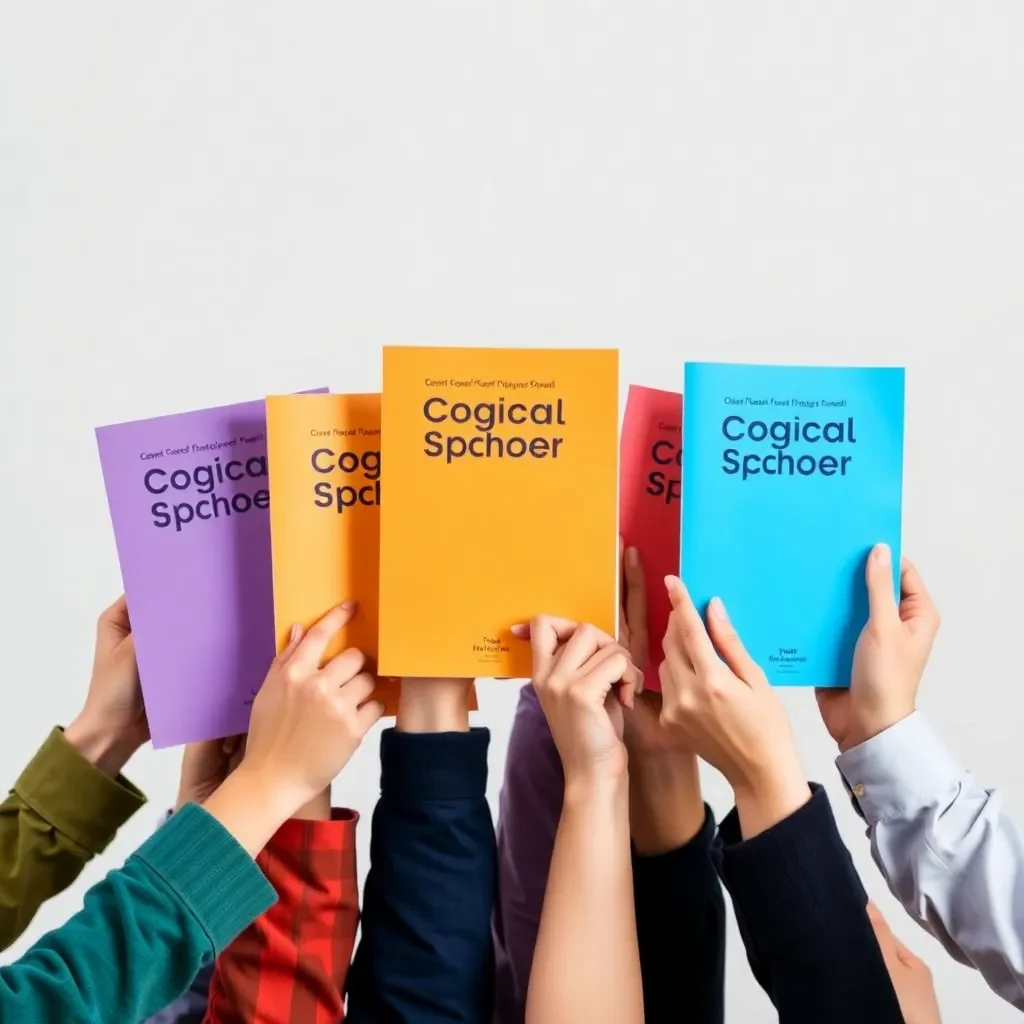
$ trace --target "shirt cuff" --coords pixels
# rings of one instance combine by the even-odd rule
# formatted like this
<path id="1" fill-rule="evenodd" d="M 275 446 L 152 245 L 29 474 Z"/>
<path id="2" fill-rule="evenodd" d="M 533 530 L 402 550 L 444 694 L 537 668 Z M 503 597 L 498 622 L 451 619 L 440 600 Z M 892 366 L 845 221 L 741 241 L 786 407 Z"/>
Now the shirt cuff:
<path id="1" fill-rule="evenodd" d="M 141 846 L 132 856 L 143 862 L 167 884 L 187 906 L 206 933 L 218 955 L 243 930 L 277 901 L 276 893 L 258 866 L 234 838 L 214 817 L 197 805 L 187 804 Z"/>
<path id="2" fill-rule="evenodd" d="M 937 797 L 958 787 L 966 773 L 919 711 L 914 713 L 872 738 L 842 754 L 835 760 L 838 770 L 859 814 L 872 826 L 880 822 L 911 816 L 923 807 L 932 807 Z"/>
<path id="3" fill-rule="evenodd" d="M 393 729 L 384 730 L 381 737 L 381 798 L 423 801 L 443 801 L 485 799 L 487 780 L 487 757 L 490 735 L 486 728 L 474 728 L 466 732 L 424 733 L 406 733 Z"/>
<path id="4" fill-rule="evenodd" d="M 65 738 L 62 728 L 54 729 L 25 769 L 15 786 L 15 793 L 43 820 L 93 855 L 101 854 L 113 839 L 119 829 L 146 801 L 144 794 L 120 774 L 114 780 L 90 762 Z"/>
<path id="5" fill-rule="evenodd" d="M 356 874 L 356 829 L 359 819 L 358 811 L 345 808 L 334 808 L 329 820 L 290 819 L 281 826 L 268 843 L 265 852 L 289 857 L 295 863 L 316 862 L 319 867 L 329 867 L 332 876 L 343 879 L 354 878 Z M 320 854 L 328 854 L 327 858 L 321 858 Z"/>

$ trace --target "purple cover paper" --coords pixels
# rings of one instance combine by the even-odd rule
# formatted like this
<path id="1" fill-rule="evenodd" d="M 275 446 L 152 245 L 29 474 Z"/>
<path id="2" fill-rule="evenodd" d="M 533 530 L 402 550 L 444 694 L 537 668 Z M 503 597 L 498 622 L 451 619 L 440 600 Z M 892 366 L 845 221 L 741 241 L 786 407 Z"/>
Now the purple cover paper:
<path id="1" fill-rule="evenodd" d="M 265 401 L 250 402 L 96 428 L 101 464 L 134 639 L 145 705 L 154 748 L 160 748 L 246 732 L 251 704 L 275 654 L 275 638 L 269 518 Z"/>

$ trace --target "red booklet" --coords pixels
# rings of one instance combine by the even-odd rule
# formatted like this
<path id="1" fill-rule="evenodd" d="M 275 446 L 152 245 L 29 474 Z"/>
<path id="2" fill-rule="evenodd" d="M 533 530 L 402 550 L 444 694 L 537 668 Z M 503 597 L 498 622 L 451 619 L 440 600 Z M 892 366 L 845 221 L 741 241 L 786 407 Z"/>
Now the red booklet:
<path id="1" fill-rule="evenodd" d="M 683 445 L 682 424 L 683 395 L 677 393 L 630 385 L 622 430 L 620 456 L 620 529 L 626 548 L 634 547 L 638 550 L 646 576 L 650 657 L 648 665 L 643 666 L 645 689 L 661 690 L 657 670 L 662 658 L 662 642 L 667 626 L 670 608 L 663 577 L 680 572 L 680 547 Z"/>

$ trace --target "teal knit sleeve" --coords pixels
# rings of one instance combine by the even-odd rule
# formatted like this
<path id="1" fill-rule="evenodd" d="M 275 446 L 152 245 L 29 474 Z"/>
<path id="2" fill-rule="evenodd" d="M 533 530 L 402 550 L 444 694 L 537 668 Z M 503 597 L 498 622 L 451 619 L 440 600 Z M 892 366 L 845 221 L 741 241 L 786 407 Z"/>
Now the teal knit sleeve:
<path id="1" fill-rule="evenodd" d="M 198 806 L 187 805 L 133 854 L 122 869 L 114 871 L 86 893 L 83 909 L 62 926 L 42 937 L 19 961 L 0 969 L 0 1020 L 28 1024 L 50 1022 L 140 1021 L 159 1010 L 185 990 L 201 967 L 210 963 L 237 934 L 275 902 L 275 893 L 255 863 L 220 824 Z"/>

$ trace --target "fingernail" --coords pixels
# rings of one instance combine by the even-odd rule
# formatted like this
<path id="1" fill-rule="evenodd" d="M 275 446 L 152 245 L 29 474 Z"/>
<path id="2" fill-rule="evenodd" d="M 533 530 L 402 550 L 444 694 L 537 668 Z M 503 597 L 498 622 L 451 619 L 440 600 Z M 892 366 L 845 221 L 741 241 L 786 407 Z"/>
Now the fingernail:
<path id="1" fill-rule="evenodd" d="M 728 616 L 724 604 L 719 597 L 713 597 L 709 604 L 709 609 L 713 617 L 718 620 L 724 622 L 728 622 Z"/>
<path id="2" fill-rule="evenodd" d="M 636 547 L 628 547 L 625 552 L 626 564 L 631 568 L 636 568 L 639 564 L 639 553 Z"/>
<path id="3" fill-rule="evenodd" d="M 529 627 L 527 624 L 515 624 L 511 626 L 510 631 L 513 635 L 520 638 L 524 638 L 528 635 Z"/>
<path id="4" fill-rule="evenodd" d="M 665 585 L 670 594 L 677 590 L 681 584 L 679 578 L 673 575 L 669 575 L 664 578 Z"/>
<path id="5" fill-rule="evenodd" d="M 644 673 L 637 669 L 637 679 L 635 685 L 635 693 L 639 694 L 643 692 L 644 688 Z"/>
<path id="6" fill-rule="evenodd" d="M 355 600 L 344 600 L 339 606 L 340 609 L 344 611 L 351 611 L 355 606 Z"/>
<path id="7" fill-rule="evenodd" d="M 301 633 L 301 627 L 297 622 L 291 626 L 289 641 L 290 643 L 294 643 L 299 637 Z"/>
<path id="8" fill-rule="evenodd" d="M 891 550 L 887 544 L 877 544 L 873 551 L 873 556 L 877 564 L 881 566 L 888 566 L 891 562 Z"/>

